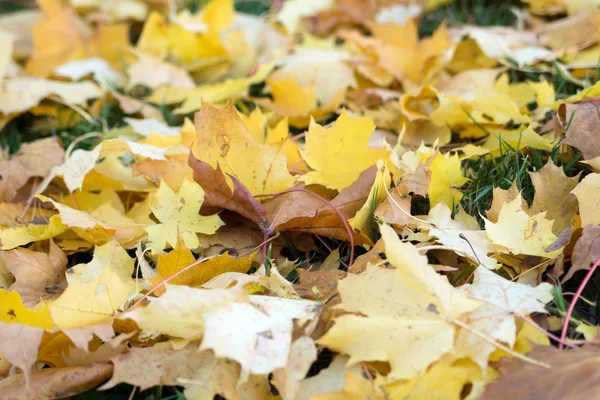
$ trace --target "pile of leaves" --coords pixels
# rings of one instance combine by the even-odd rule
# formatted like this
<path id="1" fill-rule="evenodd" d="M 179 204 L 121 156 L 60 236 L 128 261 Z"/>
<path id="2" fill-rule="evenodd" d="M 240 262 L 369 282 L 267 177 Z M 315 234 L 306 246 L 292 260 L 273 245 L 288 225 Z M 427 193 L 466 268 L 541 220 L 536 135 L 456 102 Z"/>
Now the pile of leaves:
<path id="1" fill-rule="evenodd" d="M 43 399 L 78 395 L 88 398 L 286 399 L 468 399 L 593 397 L 600 389 L 597 338 L 599 288 L 600 226 L 600 10 L 594 0 L 527 0 L 518 8 L 494 10 L 481 1 L 450 3 L 438 0 L 288 0 L 243 13 L 232 0 L 189 2 L 150 0 L 39 0 L 36 6 L 0 17 L 0 398 Z M 505 26 L 482 26 L 496 12 Z"/>

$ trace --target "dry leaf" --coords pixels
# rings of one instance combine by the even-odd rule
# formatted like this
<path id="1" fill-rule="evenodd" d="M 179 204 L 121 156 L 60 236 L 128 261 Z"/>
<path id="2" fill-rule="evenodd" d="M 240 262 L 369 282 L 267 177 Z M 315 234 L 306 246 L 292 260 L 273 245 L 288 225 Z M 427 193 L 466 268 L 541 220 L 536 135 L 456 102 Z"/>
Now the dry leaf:
<path id="1" fill-rule="evenodd" d="M 46 369 L 32 372 L 28 382 L 24 378 L 24 374 L 15 375 L 0 382 L 0 389 L 6 398 L 22 400 L 31 400 L 45 398 L 60 398 L 73 396 L 84 392 L 97 386 L 107 380 L 111 375 L 114 367 L 110 364 L 104 364 L 96 363 L 82 366 Z"/>
<path id="2" fill-rule="evenodd" d="M 600 371 L 597 360 L 599 350 L 591 344 L 582 348 L 566 351 L 562 351 L 550 346 L 537 346 L 529 354 L 532 358 L 549 364 L 551 368 L 543 368 L 526 362 L 522 360 L 514 359 L 501 365 L 500 369 L 502 376 L 497 380 L 487 385 L 483 396 L 487 399 L 504 399 L 512 397 L 523 399 L 555 398 L 566 399 L 577 399 L 594 396 L 598 389 L 595 385 L 597 375 Z M 583 380 L 591 382 L 583 387 L 569 383 Z M 559 366 L 571 366 L 566 371 Z"/>
<path id="3" fill-rule="evenodd" d="M 232 361 L 218 359 L 209 351 L 199 352 L 197 343 L 190 344 L 180 349 L 175 349 L 168 343 L 148 348 L 134 348 L 128 353 L 113 358 L 114 370 L 111 380 L 101 387 L 101 389 L 109 389 L 123 382 L 138 386 L 143 390 L 156 386 L 165 385 L 174 385 L 187 387 L 196 382 L 203 382 L 201 393 L 208 398 L 218 394 L 232 399 L 236 394 L 235 385 L 239 376 L 239 367 Z"/>
<path id="4" fill-rule="evenodd" d="M 67 263 L 67 258 L 61 249 L 50 239 L 50 247 L 49 254 L 40 252 L 36 252 L 26 249 L 17 249 L 0 253 L 0 257 L 4 259 L 7 267 L 15 277 L 16 282 L 11 285 L 9 289 L 18 292 L 24 303 L 27 307 L 31 307 L 43 300 L 56 298 L 62 289 L 66 288 L 66 284 L 65 271 Z"/>
<path id="5" fill-rule="evenodd" d="M 583 230 L 583 233 L 575 244 L 572 255 L 572 264 L 566 275 L 562 278 L 561 282 L 565 282 L 572 278 L 577 271 L 585 270 L 589 270 L 593 264 L 600 256 L 600 227 L 593 225 L 586 225 Z"/>
<path id="6" fill-rule="evenodd" d="M 207 206 L 224 208 L 235 212 L 257 223 L 262 229 L 266 229 L 266 221 L 267 217 L 266 212 L 262 204 L 253 197 L 248 189 L 233 175 L 229 175 L 234 187 L 232 192 L 219 165 L 214 169 L 207 163 L 194 157 L 190 151 L 188 163 L 194 172 L 194 180 L 205 190 L 205 203 Z"/>

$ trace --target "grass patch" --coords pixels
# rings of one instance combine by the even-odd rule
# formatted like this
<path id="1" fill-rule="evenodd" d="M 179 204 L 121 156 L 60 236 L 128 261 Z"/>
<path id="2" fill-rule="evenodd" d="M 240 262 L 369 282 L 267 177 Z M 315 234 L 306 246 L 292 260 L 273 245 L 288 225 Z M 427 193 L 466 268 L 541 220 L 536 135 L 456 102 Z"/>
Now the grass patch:
<path id="1" fill-rule="evenodd" d="M 484 0 L 454 0 L 448 4 L 424 15 L 420 22 L 419 31 L 421 36 L 430 36 L 439 26 L 443 21 L 449 26 L 466 24 L 482 26 L 513 26 L 518 19 L 512 9 L 521 2 L 513 0 L 502 1 Z"/>

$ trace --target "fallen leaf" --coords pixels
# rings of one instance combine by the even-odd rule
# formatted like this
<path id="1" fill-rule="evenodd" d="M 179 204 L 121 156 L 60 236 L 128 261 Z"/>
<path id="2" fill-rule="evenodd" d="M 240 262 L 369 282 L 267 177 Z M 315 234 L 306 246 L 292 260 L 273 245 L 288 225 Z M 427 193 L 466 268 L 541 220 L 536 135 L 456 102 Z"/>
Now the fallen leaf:
<path id="1" fill-rule="evenodd" d="M 472 363 L 459 361 L 452 364 L 442 362 L 432 367 L 423 375 L 408 381 L 400 381 L 389 384 L 385 386 L 384 390 L 389 393 L 391 398 L 398 399 L 416 400 L 430 396 L 435 396 L 439 399 L 455 399 L 460 398 L 463 391 L 469 384 L 474 385 L 475 382 L 479 383 L 483 382 L 482 375 L 478 367 Z"/>
<path id="2" fill-rule="evenodd" d="M 550 158 L 546 165 L 536 173 L 529 173 L 533 184 L 535 188 L 535 194 L 531 208 L 528 212 L 532 214 L 537 214 L 547 210 L 546 218 L 554 221 L 552 229 L 553 233 L 559 235 L 565 228 L 571 228 L 571 220 L 577 209 L 577 199 L 571 192 L 577 186 L 581 174 L 571 177 L 567 177 L 564 173 L 562 168 L 555 166 Z"/>
<path id="3" fill-rule="evenodd" d="M 124 24 L 117 24 L 102 26 L 95 32 L 90 32 L 90 28 L 83 23 L 72 8 L 63 6 L 61 2 L 54 0 L 44 0 L 39 3 L 43 13 L 43 18 L 32 28 L 34 45 L 34 51 L 27 64 L 27 71 L 32 75 L 44 77 L 49 75 L 59 66 L 70 60 L 88 58 L 96 56 L 108 61 L 116 67 L 120 67 L 119 62 L 131 57 L 129 48 L 128 33 L 128 26 Z"/>
<path id="4" fill-rule="evenodd" d="M 376 216 L 386 223 L 394 226 L 401 227 L 411 224 L 413 220 L 410 213 L 411 209 L 411 197 L 407 195 L 402 195 L 398 193 L 395 189 L 391 194 L 387 194 L 381 205 L 380 203 L 375 210 L 374 215 Z"/>
<path id="5" fill-rule="evenodd" d="M 288 362 L 285 368 L 279 369 L 274 371 L 272 381 L 273 385 L 277 388 L 279 393 L 285 398 L 296 399 L 298 393 L 302 388 L 301 384 L 303 380 L 308 372 L 310 367 L 317 357 L 317 349 L 313 340 L 305 336 L 295 340 L 292 344 Z"/>
<path id="6" fill-rule="evenodd" d="M 593 173 L 586 176 L 571 192 L 576 196 L 579 203 L 579 212 L 581 219 L 581 223 L 583 226 L 588 225 L 600 225 L 600 218 L 598 213 L 598 209 L 600 198 L 600 192 L 599 188 L 600 178 L 600 174 Z"/>
<path id="7" fill-rule="evenodd" d="M 250 86 L 258 83 L 264 80 L 267 75 L 273 70 L 274 63 L 261 65 L 253 76 L 233 79 L 228 79 L 222 82 L 197 86 L 191 89 L 186 89 L 170 86 L 160 86 L 147 100 L 155 103 L 164 104 L 172 104 L 184 102 L 173 111 L 178 114 L 185 114 L 196 111 L 201 109 L 203 102 L 214 104 L 222 103 L 230 100 L 234 100 L 244 96 Z"/>
<path id="8" fill-rule="evenodd" d="M 150 208 L 155 217 L 159 220 L 159 224 L 147 227 L 149 246 L 155 251 L 163 250 L 169 244 L 175 246 L 180 235 L 188 248 L 195 248 L 199 245 L 197 233 L 213 234 L 223 223 L 217 215 L 201 216 L 198 213 L 204 200 L 204 191 L 199 185 L 185 180 L 177 194 L 162 181 L 159 189 L 150 196 Z"/>
<path id="9" fill-rule="evenodd" d="M 23 400 L 30 400 L 44 398 L 60 398 L 74 396 L 89 390 L 97 386 L 107 380 L 113 372 L 113 366 L 109 364 L 94 363 L 89 365 L 72 367 L 46 369 L 31 372 L 29 379 L 24 378 L 24 374 L 19 374 L 11 377 L 0 382 L 0 389 L 7 398 Z"/>
<path id="10" fill-rule="evenodd" d="M 455 204 L 458 204 L 463 195 L 459 188 L 470 180 L 463 176 L 460 167 L 460 160 L 458 155 L 442 155 L 438 153 L 434 157 L 429 166 L 431 173 L 431 179 L 427 193 L 429 197 L 431 208 L 440 202 L 446 203 L 450 207 L 454 207 Z"/>
<path id="11" fill-rule="evenodd" d="M 141 391 L 155 386 L 170 385 L 189 387 L 191 382 L 188 381 L 204 382 L 201 393 L 208 397 L 220 395 L 233 399 L 236 395 L 235 385 L 239 377 L 239 366 L 230 360 L 217 359 L 211 351 L 199 351 L 197 343 L 192 343 L 180 349 L 174 349 L 169 342 L 146 348 L 134 348 L 128 353 L 113 358 L 114 370 L 112 377 L 101 389 L 110 389 L 121 383 L 127 383 L 140 387 Z"/>
<path id="12" fill-rule="evenodd" d="M 372 150 L 368 148 L 368 140 L 375 127 L 371 119 L 365 118 L 351 118 L 345 110 L 331 128 L 325 128 L 312 121 L 307 134 L 305 149 L 300 151 L 303 158 L 314 171 L 310 171 L 301 178 L 307 184 L 313 184 L 317 183 L 339 191 L 351 185 L 359 176 L 361 172 L 375 164 L 380 159 L 387 159 L 386 151 Z M 353 161 L 350 169 L 348 163 L 349 159 Z"/>
<path id="13" fill-rule="evenodd" d="M 591 396 L 598 390 L 595 385 L 597 375 L 600 371 L 597 360 L 599 350 L 593 346 L 564 351 L 559 350 L 551 346 L 537 346 L 528 355 L 535 359 L 549 364 L 551 368 L 542 368 L 518 359 L 514 358 L 500 366 L 502 377 L 486 386 L 483 396 L 487 399 L 504 399 L 516 396 L 520 399 L 552 398 L 569 399 Z M 582 379 L 589 380 L 590 384 L 581 388 L 568 383 Z M 570 365 L 571 367 L 566 371 L 557 366 Z"/>
<path id="14" fill-rule="evenodd" d="M 203 319 L 199 317 L 209 310 L 216 309 L 233 302 L 246 300 L 246 294 L 241 290 L 235 290 L 219 289 L 207 290 L 180 285 L 165 284 L 166 291 L 162 296 L 152 299 L 148 306 L 130 311 L 122 315 L 121 319 L 130 319 L 136 322 L 139 327 L 146 330 L 156 330 L 168 335 L 175 337 L 192 340 L 201 338 L 203 334 L 205 325 Z"/>
<path id="15" fill-rule="evenodd" d="M 28 249 L 17 249 L 0 253 L 0 257 L 4 259 L 7 267 L 15 277 L 16 281 L 8 288 L 19 293 L 25 306 L 31 307 L 43 300 L 56 298 L 58 293 L 48 289 L 57 288 L 59 293 L 61 289 L 66 288 L 65 270 L 67 263 L 67 258 L 61 249 L 50 239 L 50 248 L 48 254 L 41 252 L 35 252 Z"/>
<path id="16" fill-rule="evenodd" d="M 475 270 L 473 285 L 466 285 L 462 287 L 471 298 L 487 303 L 467 316 L 465 320 L 469 325 L 470 329 L 461 329 L 456 337 L 455 352 L 458 357 L 468 357 L 478 364 L 482 371 L 485 371 L 491 354 L 496 350 L 496 346 L 489 342 L 489 338 L 507 344 L 512 348 L 515 344 L 517 335 L 517 328 L 514 317 L 538 313 L 546 313 L 545 305 L 553 299 L 552 286 L 546 282 L 534 287 L 510 281 L 484 268 L 479 267 Z M 479 333 L 474 335 L 473 330 Z M 485 335 L 485 339 L 480 335 Z"/>
<path id="17" fill-rule="evenodd" d="M 379 387 L 373 385 L 371 381 L 363 377 L 359 374 L 348 372 L 344 379 L 344 387 L 338 392 L 312 396 L 311 399 L 320 400 L 341 400 L 351 398 L 365 398 L 377 400 L 381 400 L 385 399 L 385 392 Z"/>
<path id="18" fill-rule="evenodd" d="M 207 282 L 214 277 L 226 272 L 235 272 L 246 273 L 250 268 L 252 263 L 253 255 L 241 258 L 233 258 L 227 253 L 225 253 L 205 261 L 169 280 L 170 284 L 186 285 L 192 287 L 197 287 Z M 148 280 L 155 286 L 196 261 L 195 258 L 180 238 L 173 250 L 166 255 L 159 255 L 157 260 L 156 275 Z M 165 290 L 157 290 L 154 292 L 158 295 L 162 294 Z"/>
<path id="19" fill-rule="evenodd" d="M 143 136 L 148 136 L 153 133 L 163 134 L 169 136 L 179 136 L 180 133 L 178 128 L 171 127 L 160 121 L 153 118 L 140 119 L 130 118 L 124 118 L 128 125 L 132 127 L 134 132 Z"/>
<path id="20" fill-rule="evenodd" d="M 437 274 L 427 263 L 427 259 L 410 243 L 402 243 L 392 228 L 381 224 L 381 232 L 384 239 L 387 259 L 394 269 L 372 266 L 368 266 L 365 274 L 360 275 L 350 274 L 337 285 L 342 299 L 341 308 L 349 312 L 359 313 L 365 316 L 343 315 L 335 318 L 335 325 L 317 342 L 334 350 L 350 355 L 349 363 L 354 364 L 363 361 L 389 361 L 391 369 L 388 379 L 409 379 L 426 370 L 430 364 L 436 361 L 453 348 L 455 329 L 452 321 L 465 313 L 472 311 L 479 306 L 479 302 L 469 299 L 450 285 L 445 277 Z"/>
<path id="21" fill-rule="evenodd" d="M 492 240 L 498 251 L 517 255 L 521 254 L 552 258 L 559 254 L 562 250 L 547 251 L 546 249 L 556 241 L 557 236 L 552 233 L 552 221 L 546 219 L 546 211 L 530 216 L 523 210 L 520 195 L 516 199 L 504 204 L 500 212 L 497 224 L 485 219 L 485 226 L 488 237 Z"/>
<path id="22" fill-rule="evenodd" d="M 92 261 L 86 264 L 79 264 L 75 266 L 66 274 L 68 285 L 65 291 L 55 300 L 47 303 L 54 324 L 62 329 L 83 327 L 87 325 L 97 324 L 110 318 L 128 297 L 136 293 L 136 286 L 132 278 L 134 260 L 128 256 L 127 252 L 115 242 L 110 242 L 104 245 L 96 247 Z"/>
<path id="23" fill-rule="evenodd" d="M 37 360 L 38 347 L 44 334 L 44 330 L 39 328 L 15 323 L 8 323 L 0 322 L 0 351 L 3 358 L 22 371 L 21 380 L 19 378 L 21 391 L 23 379 L 28 384 L 30 384 L 31 369 Z M 5 381 L 6 380 L 0 381 L 0 387 Z"/>
<path id="24" fill-rule="evenodd" d="M 0 95 L 0 112 L 7 114 L 10 113 L 26 111 L 40 103 L 43 99 L 53 95 L 57 95 L 66 102 L 70 104 L 80 104 L 89 99 L 101 97 L 103 92 L 98 86 L 90 82 L 60 82 L 43 79 L 42 78 L 18 77 L 4 82 Z M 29 95 L 25 97 L 21 94 L 25 92 Z"/>
<path id="25" fill-rule="evenodd" d="M 337 392 L 343 389 L 345 382 L 347 372 L 352 372 L 355 374 L 360 374 L 361 370 L 359 366 L 351 366 L 346 368 L 348 358 L 338 354 L 327 367 L 321 370 L 318 374 L 305 379 L 302 382 L 302 389 L 297 395 L 296 400 L 307 400 L 316 395 Z"/>
<path id="26" fill-rule="evenodd" d="M 452 212 L 445 203 L 439 203 L 428 214 L 427 221 L 431 225 L 421 225 L 420 230 L 428 230 L 428 239 L 434 238 L 450 250 L 456 251 L 457 254 L 470 260 L 474 265 L 482 265 L 487 268 L 492 270 L 496 268 L 497 261 L 488 254 L 496 253 L 491 240 L 487 236 L 485 231 L 477 229 L 475 231 L 465 224 L 451 218 Z"/>
<path id="27" fill-rule="evenodd" d="M 203 315 L 205 330 L 202 342 L 201 349 L 212 349 L 217 357 L 227 357 L 240 363 L 243 373 L 250 373 L 259 375 L 270 373 L 279 368 L 285 367 L 291 350 L 291 343 L 292 319 L 311 320 L 314 316 L 314 302 L 305 300 L 297 300 L 260 296 L 250 296 L 250 302 L 228 304 L 220 309 L 209 311 Z"/>
<path id="28" fill-rule="evenodd" d="M 42 222 L 34 221 L 27 223 L 4 228 L 0 228 L 0 250 L 9 250 L 33 242 L 49 239 L 58 236 L 67 230 L 66 226 L 62 224 L 60 217 L 57 214 L 48 219 L 44 218 Z"/>
<path id="29" fill-rule="evenodd" d="M 133 176 L 143 176 L 151 180 L 156 187 L 163 180 L 172 190 L 179 191 L 184 181 L 193 181 L 193 170 L 188 164 L 188 156 L 183 154 L 176 155 L 165 155 L 166 160 L 159 160 L 147 159 L 139 161 L 131 165 Z"/>
<path id="30" fill-rule="evenodd" d="M 141 52 L 137 52 L 138 61 L 128 67 L 127 72 L 130 78 L 127 86 L 132 87 L 140 84 L 154 89 L 160 86 L 169 84 L 177 87 L 186 88 L 191 88 L 195 87 L 194 81 L 184 69 L 155 57 Z"/>
<path id="31" fill-rule="evenodd" d="M 592 10 L 588 10 L 588 12 L 584 12 L 569 16 L 543 26 L 538 32 L 540 43 L 554 50 L 560 50 L 574 48 L 584 44 L 590 44 L 600 40 L 600 13 L 593 12 Z M 586 35 L 583 34 L 576 28 L 583 25 L 590 26 L 590 33 Z"/>
<path id="32" fill-rule="evenodd" d="M 237 114 L 234 105 L 230 102 L 222 111 L 207 104 L 203 105 L 201 111 L 196 114 L 195 121 L 197 136 L 197 150 L 201 160 L 216 168 L 218 164 L 226 174 L 230 174 L 241 182 L 252 195 L 263 194 L 273 194 L 287 189 L 292 185 L 293 179 L 287 169 L 284 142 L 277 144 L 260 144 L 256 142 Z"/>
<path id="33" fill-rule="evenodd" d="M 308 271 L 304 269 L 298 269 L 299 283 L 294 286 L 294 289 L 302 298 L 314 300 L 318 297 L 321 301 L 328 299 L 337 292 L 337 283 L 346 276 L 346 272 L 338 270 L 318 271 Z"/>
<path id="34" fill-rule="evenodd" d="M 600 227 L 593 225 L 586 225 L 583 230 L 583 234 L 577 241 L 573 250 L 572 257 L 572 264 L 566 275 L 562 278 L 561 282 L 565 282 L 572 278 L 575 273 L 582 270 L 589 270 L 593 264 L 600 256 L 600 231 Z"/>
<path id="35" fill-rule="evenodd" d="M 381 159 L 377 163 L 377 174 L 374 183 L 364 204 L 348 222 L 352 229 L 359 231 L 364 234 L 370 236 L 373 234 L 375 228 L 373 220 L 373 209 L 377 207 L 386 197 L 387 192 L 391 182 L 391 175 L 385 164 Z"/>
<path id="36" fill-rule="evenodd" d="M 216 169 L 206 162 L 195 158 L 190 151 L 188 162 L 194 173 L 194 180 L 205 190 L 205 203 L 207 206 L 223 208 L 233 211 L 257 223 L 262 229 L 266 228 L 266 223 L 267 215 L 264 207 L 236 177 L 229 175 L 234 187 L 232 192 L 218 163 Z"/>
<path id="37" fill-rule="evenodd" d="M 64 361 L 65 366 L 69 367 L 82 366 L 92 363 L 107 363 L 113 358 L 125 352 L 127 348 L 124 344 L 115 345 L 109 342 L 105 342 L 93 351 L 89 351 L 76 347 L 70 347 L 67 353 L 62 353 L 61 357 Z M 122 335 L 121 337 L 128 336 L 126 335 Z"/>
<path id="38" fill-rule="evenodd" d="M 103 89 L 108 90 L 115 86 L 122 86 L 125 81 L 124 76 L 118 72 L 112 69 L 110 65 L 104 60 L 100 58 L 88 58 L 90 59 L 71 61 L 57 67 L 55 71 L 56 75 L 69 78 L 73 81 L 78 81 L 90 74 L 93 78 Z"/>
<path id="39" fill-rule="evenodd" d="M 42 193 L 56 176 L 62 176 L 67 188 L 72 192 L 78 189 L 82 189 L 84 178 L 95 166 L 100 156 L 101 146 L 96 146 L 93 150 L 89 151 L 78 149 L 72 152 L 62 165 L 54 167 L 46 179 L 40 185 L 36 193 Z"/>
<path id="40" fill-rule="evenodd" d="M 599 111 L 597 103 L 591 102 L 586 102 L 578 104 L 561 104 L 557 111 L 557 116 L 560 120 L 562 133 L 565 133 L 564 143 L 574 147 L 583 153 L 584 159 L 589 160 L 600 156 L 600 147 L 596 147 L 597 138 L 600 133 L 597 127 L 600 120 Z"/>

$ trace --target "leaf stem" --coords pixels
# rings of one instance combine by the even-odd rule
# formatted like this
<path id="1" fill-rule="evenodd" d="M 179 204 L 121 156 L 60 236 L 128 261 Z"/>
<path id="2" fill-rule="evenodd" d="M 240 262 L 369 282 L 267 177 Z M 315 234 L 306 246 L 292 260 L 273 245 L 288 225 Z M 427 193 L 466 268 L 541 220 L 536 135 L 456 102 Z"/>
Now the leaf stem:
<path id="1" fill-rule="evenodd" d="M 565 340 L 571 316 L 575 307 L 575 306 L 583 291 L 589 281 L 600 263 L 600 257 L 598 257 L 580 284 L 575 294 L 570 303 L 564 319 L 559 344 L 559 349 L 563 349 L 563 344 Z"/>

